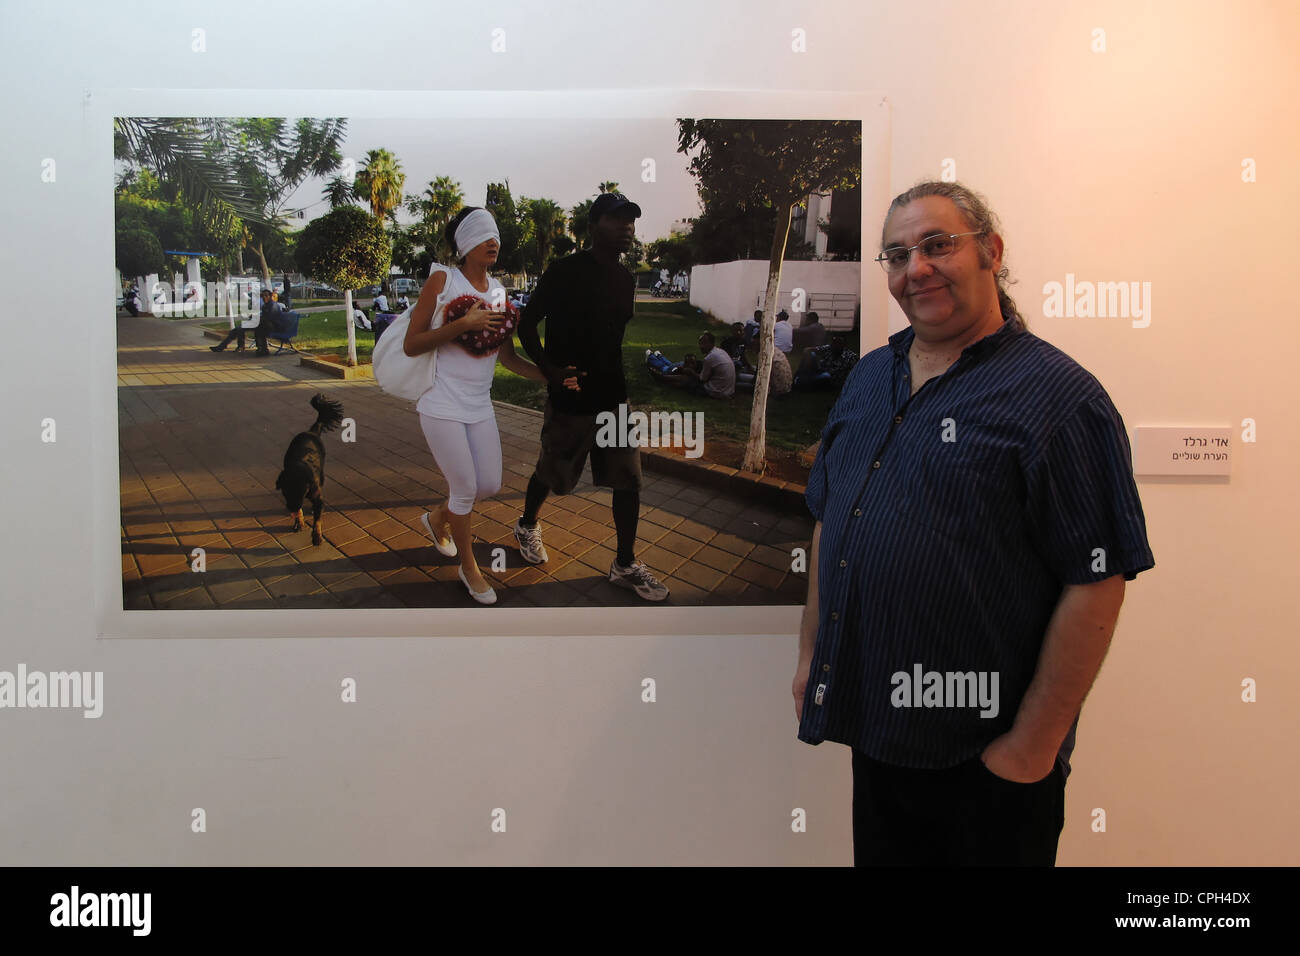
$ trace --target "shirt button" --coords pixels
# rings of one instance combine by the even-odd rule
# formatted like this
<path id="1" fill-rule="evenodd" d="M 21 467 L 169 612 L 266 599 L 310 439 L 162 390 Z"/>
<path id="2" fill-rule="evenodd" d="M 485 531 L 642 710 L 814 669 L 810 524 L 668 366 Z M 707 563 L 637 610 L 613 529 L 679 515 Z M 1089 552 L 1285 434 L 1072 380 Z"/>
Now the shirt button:
<path id="1" fill-rule="evenodd" d="M 838 616 L 838 612 L 832 612 L 830 616 L 832 620 L 838 620 L 839 614 Z"/>
<path id="2" fill-rule="evenodd" d="M 847 561 L 842 559 L 839 563 L 840 567 L 843 568 L 847 566 Z"/>
<path id="3" fill-rule="evenodd" d="M 902 416 L 896 416 L 894 420 L 895 425 L 896 424 L 901 424 L 903 420 Z"/>
<path id="4" fill-rule="evenodd" d="M 853 513 L 855 517 L 856 516 L 860 516 L 862 512 L 861 513 L 861 509 L 855 509 Z"/>
<path id="5" fill-rule="evenodd" d="M 877 460 L 873 462 L 872 467 L 874 469 L 879 469 L 880 465 L 880 464 L 879 460 Z"/>
<path id="6" fill-rule="evenodd" d="M 823 667 L 823 672 L 829 672 L 830 668 L 830 664 L 824 664 Z"/>

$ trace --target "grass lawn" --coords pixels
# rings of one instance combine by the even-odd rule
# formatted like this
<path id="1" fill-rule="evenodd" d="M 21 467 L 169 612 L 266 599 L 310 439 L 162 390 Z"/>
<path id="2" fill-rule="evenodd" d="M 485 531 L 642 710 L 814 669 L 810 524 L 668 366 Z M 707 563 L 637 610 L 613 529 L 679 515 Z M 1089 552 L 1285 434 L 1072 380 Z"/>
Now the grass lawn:
<path id="1" fill-rule="evenodd" d="M 684 301 L 635 302 L 634 316 L 624 335 L 623 360 L 631 408 L 670 411 L 705 411 L 706 434 L 742 442 L 747 441 L 752 407 L 752 392 L 738 390 L 732 402 L 691 395 L 681 390 L 653 382 L 644 364 L 645 349 L 657 349 L 677 362 L 688 353 L 699 356 L 697 340 L 702 331 L 713 331 L 719 340 L 729 331 L 726 324 L 711 320 Z M 837 395 L 827 392 L 796 392 L 769 402 L 766 424 L 768 448 L 802 450 L 817 441 Z M 536 409 L 544 408 L 545 386 L 520 377 L 497 365 L 492 397 L 513 404 Z M 796 350 L 788 355 L 793 369 L 798 369 L 803 350 Z M 751 362 L 757 360 L 756 349 L 750 349 Z"/>
<path id="2" fill-rule="evenodd" d="M 691 395 L 681 390 L 656 383 L 650 377 L 643 360 L 646 348 L 657 349 L 677 362 L 688 353 L 698 355 L 697 337 L 708 329 L 720 338 L 726 333 L 726 325 L 711 320 L 684 301 L 635 302 L 633 319 L 628 326 L 624 337 L 623 360 L 631 407 L 646 410 L 705 412 L 706 434 L 743 443 L 747 441 L 753 393 L 739 390 L 732 402 Z M 816 442 L 837 395 L 829 391 L 795 392 L 769 402 L 766 426 L 768 447 L 776 449 L 800 450 Z M 293 344 L 302 351 L 346 356 L 346 328 L 342 309 L 303 315 Z M 492 391 L 493 399 L 528 408 L 543 409 L 546 395 L 544 386 L 516 375 L 497 364 Z M 374 343 L 371 333 L 357 329 L 356 341 L 358 361 L 369 362 Z M 798 349 L 788 355 L 793 369 L 797 369 L 803 351 Z M 226 329 L 226 323 L 214 323 L 208 327 Z M 756 361 L 756 350 L 751 349 L 750 361 Z"/>
<path id="3" fill-rule="evenodd" d="M 334 354 L 345 357 L 347 350 L 347 334 L 343 308 L 331 311 L 301 314 L 297 335 L 291 343 L 301 351 L 322 354 Z M 373 346 L 373 333 L 356 328 L 356 349 L 359 362 L 369 362 Z M 224 331 L 229 328 L 228 322 L 205 323 L 205 327 Z M 251 341 L 252 330 L 248 330 L 247 335 Z"/>

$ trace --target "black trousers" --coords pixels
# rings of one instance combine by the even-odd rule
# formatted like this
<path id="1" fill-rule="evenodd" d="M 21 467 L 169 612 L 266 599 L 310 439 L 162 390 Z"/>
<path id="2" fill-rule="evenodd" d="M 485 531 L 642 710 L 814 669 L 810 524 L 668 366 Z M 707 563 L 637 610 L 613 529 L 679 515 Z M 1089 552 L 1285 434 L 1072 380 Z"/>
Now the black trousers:
<path id="1" fill-rule="evenodd" d="M 1026 784 L 1009 781 L 992 774 L 978 757 L 944 770 L 913 769 L 882 763 L 854 750 L 852 755 L 854 866 L 1053 866 L 1064 819 L 1064 773 L 1059 760 L 1044 780 Z"/>
<path id="2" fill-rule="evenodd" d="M 241 325 L 237 325 L 231 329 L 219 344 L 218 348 L 223 349 L 227 347 L 232 340 L 237 340 L 237 346 L 242 349 L 245 345 L 245 339 L 244 330 Z"/>

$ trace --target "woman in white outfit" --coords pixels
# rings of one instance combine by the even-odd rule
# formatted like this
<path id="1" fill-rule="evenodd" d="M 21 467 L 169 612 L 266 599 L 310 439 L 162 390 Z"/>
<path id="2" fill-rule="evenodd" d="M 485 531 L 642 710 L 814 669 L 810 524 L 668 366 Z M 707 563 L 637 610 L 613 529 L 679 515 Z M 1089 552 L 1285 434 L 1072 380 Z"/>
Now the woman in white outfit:
<path id="1" fill-rule="evenodd" d="M 460 558 L 459 578 L 478 603 L 493 604 L 497 595 L 484 579 L 472 553 L 471 516 L 475 501 L 497 494 L 502 484 L 502 450 L 490 394 L 497 359 L 514 373 L 543 383 L 545 378 L 536 366 L 515 352 L 511 335 L 506 335 L 497 351 L 480 356 L 462 347 L 455 338 L 469 332 L 502 329 L 506 313 L 489 309 L 488 303 L 505 303 L 505 288 L 487 273 L 500 252 L 500 238 L 495 221 L 488 211 L 471 207 L 461 211 L 447 226 L 446 234 L 461 265 L 430 273 L 411 314 L 403 349 L 410 357 L 438 349 L 434 384 L 417 401 L 422 427 L 435 461 L 448 483 L 448 500 L 422 517 L 422 522 L 442 555 Z M 442 322 L 445 304 L 467 293 L 485 299 L 457 321 Z"/>

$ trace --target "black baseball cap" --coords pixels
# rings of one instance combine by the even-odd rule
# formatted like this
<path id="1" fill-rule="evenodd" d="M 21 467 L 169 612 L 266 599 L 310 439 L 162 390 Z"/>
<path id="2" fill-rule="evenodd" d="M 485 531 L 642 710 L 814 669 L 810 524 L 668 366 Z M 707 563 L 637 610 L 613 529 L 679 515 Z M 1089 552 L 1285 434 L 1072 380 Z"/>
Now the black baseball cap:
<path id="1" fill-rule="evenodd" d="M 625 195 L 615 192 L 608 192 L 600 194 L 594 201 L 589 212 L 589 223 L 593 224 L 598 221 L 601 216 L 615 214 L 624 214 L 629 210 L 635 218 L 641 217 L 642 212 L 639 206 L 628 199 Z"/>

